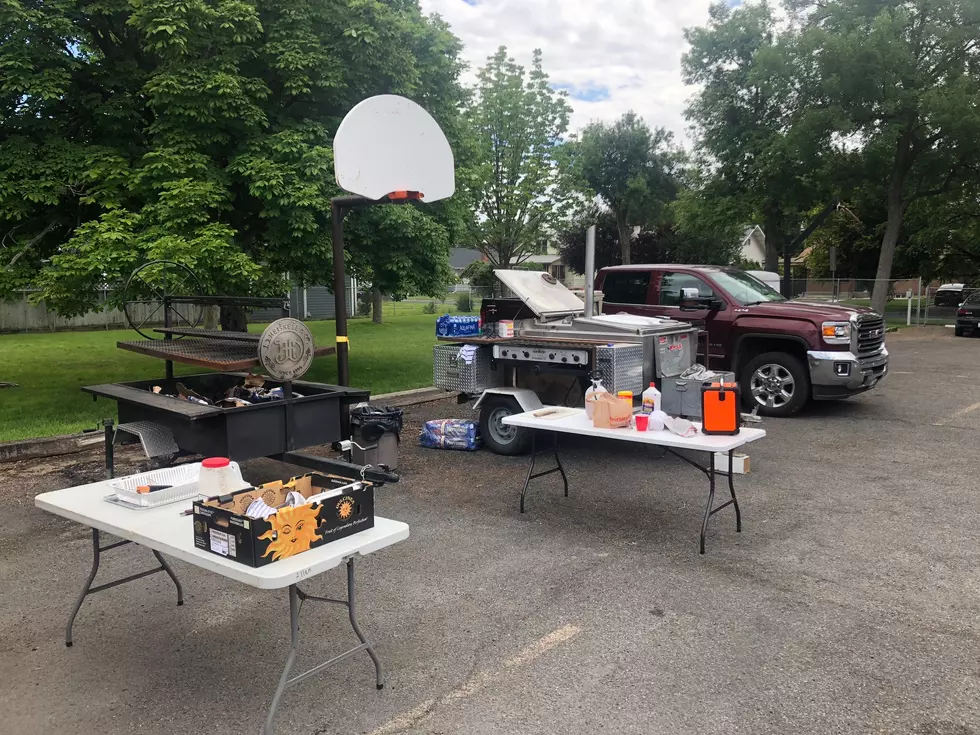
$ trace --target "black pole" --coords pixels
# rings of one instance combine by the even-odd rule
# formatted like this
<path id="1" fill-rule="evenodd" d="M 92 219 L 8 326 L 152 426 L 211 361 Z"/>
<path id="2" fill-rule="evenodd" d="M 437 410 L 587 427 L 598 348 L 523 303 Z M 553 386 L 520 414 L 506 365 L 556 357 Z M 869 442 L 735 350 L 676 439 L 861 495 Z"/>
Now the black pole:
<path id="1" fill-rule="evenodd" d="M 357 195 L 346 195 L 331 198 L 332 235 L 334 274 L 334 283 L 337 361 L 338 365 L 338 386 L 349 386 L 349 364 L 348 357 L 349 349 L 348 332 L 343 233 L 343 220 L 349 210 L 359 207 L 364 207 L 388 202 L 387 198 L 380 200 L 373 200 Z"/>
<path id="2" fill-rule="evenodd" d="M 331 199 L 332 238 L 335 306 L 336 342 L 338 371 L 337 379 L 340 386 L 349 386 L 349 365 L 348 356 L 349 350 L 347 316 L 343 230 L 343 219 L 346 214 L 347 209 L 341 201 L 347 197 L 340 197 Z"/>

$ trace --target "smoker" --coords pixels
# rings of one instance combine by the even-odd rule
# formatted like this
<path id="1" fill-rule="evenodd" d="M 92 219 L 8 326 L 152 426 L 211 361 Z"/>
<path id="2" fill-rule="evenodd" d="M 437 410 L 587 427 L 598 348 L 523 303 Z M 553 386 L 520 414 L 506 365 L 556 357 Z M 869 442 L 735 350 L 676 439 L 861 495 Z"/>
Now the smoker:
<path id="1" fill-rule="evenodd" d="M 547 405 L 582 405 L 590 379 L 597 378 L 610 393 L 627 390 L 638 396 L 652 382 L 659 384 L 663 378 L 679 375 L 696 362 L 698 329 L 690 324 L 674 320 L 622 314 L 587 315 L 586 304 L 548 273 L 527 271 L 496 270 L 496 276 L 516 298 L 485 299 L 481 310 L 482 332 L 479 336 L 439 338 L 444 343 L 434 347 L 434 385 L 459 392 L 463 397 L 479 395 L 481 431 L 485 445 L 497 453 L 512 455 L 526 452 L 530 438 L 524 430 L 502 424 L 505 417 Z M 514 320 L 514 336 L 498 336 L 498 322 Z"/>

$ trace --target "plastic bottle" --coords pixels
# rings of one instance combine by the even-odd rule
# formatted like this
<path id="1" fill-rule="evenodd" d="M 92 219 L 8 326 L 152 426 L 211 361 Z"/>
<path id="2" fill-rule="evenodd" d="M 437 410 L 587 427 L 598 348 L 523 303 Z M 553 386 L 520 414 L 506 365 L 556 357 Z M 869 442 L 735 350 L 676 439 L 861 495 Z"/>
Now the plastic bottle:
<path id="1" fill-rule="evenodd" d="M 594 403 L 593 396 L 603 393 L 608 393 L 607 389 L 603 387 L 600 379 L 594 379 L 591 387 L 586 391 L 585 400 L 587 418 L 591 420 L 593 419 L 594 409 Z"/>
<path id="2" fill-rule="evenodd" d="M 642 412 L 646 414 L 651 414 L 656 411 L 661 411 L 662 407 L 662 394 L 651 381 L 649 388 L 644 391 L 642 395 Z"/>

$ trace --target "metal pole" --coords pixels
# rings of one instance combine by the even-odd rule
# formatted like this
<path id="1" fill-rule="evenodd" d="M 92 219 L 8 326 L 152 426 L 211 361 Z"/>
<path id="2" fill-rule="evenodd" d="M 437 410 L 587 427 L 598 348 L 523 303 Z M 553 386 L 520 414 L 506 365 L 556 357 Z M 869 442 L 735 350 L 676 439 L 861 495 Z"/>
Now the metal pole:
<path id="1" fill-rule="evenodd" d="M 912 295 L 913 293 L 911 289 L 907 289 L 907 326 L 911 326 L 912 320 Z"/>
<path id="2" fill-rule="evenodd" d="M 784 247 L 784 265 L 783 288 L 783 296 L 789 299 L 793 299 L 792 286 L 791 270 L 792 264 L 792 257 L 789 244 L 787 243 Z"/>
<path id="3" fill-rule="evenodd" d="M 593 317 L 594 303 L 595 254 L 597 227 L 594 225 L 588 228 L 586 235 L 585 266 L 586 285 L 585 286 L 585 308 L 584 317 Z"/>
<path id="4" fill-rule="evenodd" d="M 346 213 L 346 208 L 334 198 L 331 203 L 335 309 L 336 340 L 338 371 L 337 379 L 340 386 L 349 386 L 348 338 L 343 233 L 343 219 Z"/>
<path id="5" fill-rule="evenodd" d="M 918 279 L 917 306 L 916 309 L 916 322 L 917 326 L 921 326 L 922 320 L 921 308 L 922 294 L 922 280 L 921 275 Z"/>

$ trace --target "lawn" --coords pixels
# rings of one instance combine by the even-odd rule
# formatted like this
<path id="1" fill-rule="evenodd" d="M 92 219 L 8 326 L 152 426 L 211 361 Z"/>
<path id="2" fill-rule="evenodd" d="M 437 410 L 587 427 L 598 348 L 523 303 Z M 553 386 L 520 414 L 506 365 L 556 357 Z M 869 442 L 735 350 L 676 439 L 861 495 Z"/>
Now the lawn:
<path id="1" fill-rule="evenodd" d="M 5 441 L 69 433 L 93 427 L 103 418 L 115 415 L 115 404 L 103 399 L 95 403 L 91 396 L 80 391 L 85 385 L 164 377 L 163 361 L 118 349 L 116 341 L 134 339 L 135 333 L 127 330 L 0 335 L 0 382 L 16 382 L 19 388 L 0 389 L 0 441 Z M 350 360 L 352 384 L 378 394 L 432 385 L 432 347 L 435 342 L 435 315 L 386 316 L 386 323 L 377 326 L 368 319 L 350 320 Z M 336 381 L 336 357 L 318 358 L 304 379 L 332 383 Z M 333 321 L 307 322 L 318 345 L 334 345 L 335 329 Z M 179 376 L 203 371 L 199 368 L 175 365 L 175 371 Z M 252 325 L 252 331 L 261 331 L 265 325 Z"/>

